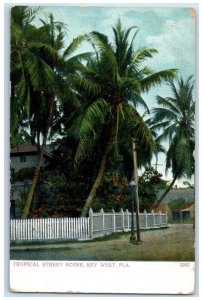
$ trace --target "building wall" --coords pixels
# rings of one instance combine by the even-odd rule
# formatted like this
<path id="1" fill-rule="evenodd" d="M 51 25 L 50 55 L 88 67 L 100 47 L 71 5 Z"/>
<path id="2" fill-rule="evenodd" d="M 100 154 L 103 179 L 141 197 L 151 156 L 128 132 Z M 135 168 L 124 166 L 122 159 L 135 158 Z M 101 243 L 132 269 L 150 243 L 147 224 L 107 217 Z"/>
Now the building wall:
<path id="1" fill-rule="evenodd" d="M 37 155 L 33 154 L 28 154 L 30 155 L 25 155 L 13 156 L 11 158 L 11 169 L 14 169 L 15 171 L 16 172 L 23 168 L 35 167 L 37 162 Z M 42 166 L 45 166 L 46 162 L 46 161 L 44 158 Z M 25 161 L 21 161 L 21 158 L 24 156 L 25 156 Z"/>

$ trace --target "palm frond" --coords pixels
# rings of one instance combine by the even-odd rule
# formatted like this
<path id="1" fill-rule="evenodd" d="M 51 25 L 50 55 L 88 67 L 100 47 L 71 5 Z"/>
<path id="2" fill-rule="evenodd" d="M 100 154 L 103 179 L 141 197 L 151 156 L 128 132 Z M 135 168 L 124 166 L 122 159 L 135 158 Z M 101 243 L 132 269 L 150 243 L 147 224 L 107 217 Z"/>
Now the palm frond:
<path id="1" fill-rule="evenodd" d="M 159 105 L 160 105 L 169 109 L 173 112 L 177 114 L 179 114 L 180 111 L 179 110 L 175 105 L 175 100 L 174 103 L 171 101 L 173 99 L 169 98 L 164 98 L 158 95 L 157 94 L 156 99 L 157 101 Z"/>
<path id="2" fill-rule="evenodd" d="M 75 168 L 77 168 L 85 158 L 90 157 L 90 156 L 97 141 L 101 133 L 102 127 L 104 126 L 105 122 L 106 116 L 108 113 L 108 107 L 106 101 L 103 99 L 97 99 L 96 101 L 92 103 L 84 113 L 81 117 L 80 115 L 78 120 L 77 120 L 77 123 L 79 119 L 80 124 L 78 128 L 79 128 L 79 143 L 76 152 L 74 162 Z"/>
<path id="3" fill-rule="evenodd" d="M 150 67 L 146 66 L 139 70 L 140 74 L 141 73 L 143 79 L 144 74 L 145 75 L 150 75 L 154 73 L 154 72 Z"/>
<path id="4" fill-rule="evenodd" d="M 158 123 L 154 123 L 154 122 L 153 118 L 150 118 L 149 123 L 150 129 L 153 131 L 158 131 L 167 127 L 170 125 L 171 121 L 162 121 Z"/>
<path id="5" fill-rule="evenodd" d="M 177 129 L 177 124 L 172 123 L 172 124 L 165 128 L 164 129 L 163 133 L 158 136 L 157 140 L 160 142 L 166 141 L 168 139 L 170 143 L 171 143 Z"/>
<path id="6" fill-rule="evenodd" d="M 141 96 L 140 94 L 134 91 L 132 95 L 132 97 L 129 101 L 133 103 L 135 107 L 141 106 L 147 111 L 145 112 L 149 114 L 150 112 L 148 107 L 145 101 Z"/>
<path id="7" fill-rule="evenodd" d="M 165 108 L 159 107 L 161 108 L 154 108 L 153 107 L 152 112 L 154 115 L 153 121 L 155 124 L 158 123 L 162 122 L 163 120 L 176 121 L 177 121 L 177 117 L 176 113 L 175 113 L 172 111 Z"/>
<path id="8" fill-rule="evenodd" d="M 139 138 L 139 142 L 144 143 L 146 147 L 151 149 L 153 152 L 153 150 L 155 147 L 155 143 L 151 132 L 147 125 L 143 119 L 137 111 L 133 106 L 129 104 L 125 104 L 124 109 L 127 116 L 134 132 L 133 136 Z"/>
<path id="9" fill-rule="evenodd" d="M 144 60 L 148 59 L 146 58 L 150 58 L 154 55 L 153 54 L 159 53 L 158 52 L 157 50 L 153 48 L 149 49 L 144 47 L 139 49 L 132 55 L 131 64 L 137 64 Z"/>
<path id="10" fill-rule="evenodd" d="M 93 139 L 91 135 L 86 135 L 83 137 L 81 137 L 75 154 L 74 163 L 74 167 L 76 170 L 85 159 L 90 157 L 93 151 L 94 147 L 96 143 L 96 139 Z"/>
<path id="11" fill-rule="evenodd" d="M 100 98 L 101 99 L 98 99 L 91 104 L 85 112 L 81 121 L 80 130 L 80 136 L 84 137 L 87 133 L 91 133 L 93 134 L 92 136 L 93 138 L 97 130 L 97 128 L 103 125 L 105 121 L 105 117 L 108 111 L 108 105 L 106 101 L 104 99 Z"/>
<path id="12" fill-rule="evenodd" d="M 71 44 L 64 50 L 63 55 L 64 58 L 70 57 L 70 56 L 74 51 L 75 53 L 75 51 L 82 42 L 86 39 L 86 35 L 81 35 L 79 36 L 74 39 L 73 40 Z"/>
<path id="13" fill-rule="evenodd" d="M 14 6 L 11 10 L 11 16 L 16 24 L 21 27 L 22 27 L 27 24 L 29 24 L 33 21 L 40 9 L 40 7 L 36 7 L 34 8 L 27 6 Z"/>
<path id="14" fill-rule="evenodd" d="M 166 81 L 170 79 L 175 77 L 177 72 L 177 69 L 170 69 L 166 70 L 163 70 L 152 74 L 142 79 L 141 80 L 141 90 L 144 92 L 148 92 L 149 90 L 152 86 L 156 86 L 160 85 L 163 81 Z"/>
<path id="15" fill-rule="evenodd" d="M 103 73 L 106 77 L 115 82 L 119 79 L 118 67 L 116 57 L 111 45 L 108 41 L 108 39 L 105 35 L 95 31 L 92 31 L 90 35 L 95 46 L 97 46 L 99 49 L 99 54 L 100 64 L 102 65 L 103 69 Z"/>

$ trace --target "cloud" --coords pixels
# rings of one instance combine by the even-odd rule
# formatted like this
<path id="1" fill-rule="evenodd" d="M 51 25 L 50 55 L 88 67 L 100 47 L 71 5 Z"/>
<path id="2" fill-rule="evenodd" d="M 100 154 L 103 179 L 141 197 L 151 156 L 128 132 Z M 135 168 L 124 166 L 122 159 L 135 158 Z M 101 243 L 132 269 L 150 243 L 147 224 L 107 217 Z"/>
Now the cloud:
<path id="1" fill-rule="evenodd" d="M 190 18 L 183 18 L 178 21 L 170 20 L 166 20 L 163 25 L 163 29 L 161 34 L 148 36 L 145 39 L 149 46 L 157 48 L 159 51 L 159 55 L 155 58 L 159 60 L 159 64 L 166 65 L 166 62 L 172 64 L 176 64 L 180 66 L 182 64 L 189 64 L 194 67 L 195 59 L 195 24 L 194 19 Z"/>
<path id="2" fill-rule="evenodd" d="M 189 75 L 194 73 L 195 36 L 195 18 L 191 17 L 189 10 L 184 9 L 148 7 L 104 6 L 97 7 L 91 6 L 87 7 L 61 6 L 51 6 L 43 8 L 41 15 L 49 11 L 53 12 L 56 20 L 60 20 L 68 25 L 68 30 L 66 40 L 68 45 L 76 35 L 87 33 L 94 29 L 107 35 L 112 42 L 113 34 L 112 28 L 120 17 L 124 27 L 128 28 L 132 26 L 137 26 L 140 30 L 135 40 L 135 49 L 146 46 L 159 49 L 159 54 L 147 62 L 155 70 L 174 67 L 180 69 L 181 73 L 185 73 Z M 80 51 L 89 51 L 84 43 Z"/>

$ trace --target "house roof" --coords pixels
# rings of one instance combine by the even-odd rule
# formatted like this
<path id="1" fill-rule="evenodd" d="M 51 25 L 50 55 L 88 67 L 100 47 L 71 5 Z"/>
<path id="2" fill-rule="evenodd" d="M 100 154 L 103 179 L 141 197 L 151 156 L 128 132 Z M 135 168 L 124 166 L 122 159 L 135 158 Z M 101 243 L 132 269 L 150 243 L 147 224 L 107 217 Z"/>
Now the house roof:
<path id="1" fill-rule="evenodd" d="M 21 144 L 16 147 L 11 149 L 10 151 L 11 155 L 27 154 L 31 154 L 32 152 L 32 154 L 37 152 L 37 146 L 32 144 L 31 142 L 28 142 Z M 48 156 L 52 156 L 51 155 L 52 146 L 50 145 L 46 145 L 45 151 L 44 154 Z"/>
<path id="2" fill-rule="evenodd" d="M 181 211 L 185 211 L 189 210 L 189 208 L 195 203 L 192 201 L 188 201 L 190 202 L 185 203 L 178 208 L 179 209 L 173 210 L 177 212 Z"/>
<path id="3" fill-rule="evenodd" d="M 165 197 L 162 202 L 163 203 L 167 204 L 173 200 L 180 199 L 180 198 L 185 200 L 186 202 L 190 202 L 194 200 L 195 198 L 195 190 L 193 189 L 185 188 L 181 188 L 179 189 L 174 189 L 170 190 L 168 194 Z M 158 190 L 157 197 L 159 198 L 162 194 L 164 191 L 165 190 L 160 190 L 159 192 Z"/>
<path id="4" fill-rule="evenodd" d="M 14 148 L 12 148 L 10 152 L 13 154 L 20 153 L 36 152 L 37 150 L 37 146 L 32 144 L 31 142 L 29 142 L 21 144 Z"/>

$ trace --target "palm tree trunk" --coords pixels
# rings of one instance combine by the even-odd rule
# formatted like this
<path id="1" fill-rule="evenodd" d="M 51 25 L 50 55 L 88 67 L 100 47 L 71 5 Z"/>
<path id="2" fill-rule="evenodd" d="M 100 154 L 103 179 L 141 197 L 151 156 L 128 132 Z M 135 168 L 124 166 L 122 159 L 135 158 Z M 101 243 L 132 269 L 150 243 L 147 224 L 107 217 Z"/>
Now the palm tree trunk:
<path id="1" fill-rule="evenodd" d="M 160 197 L 155 204 L 153 208 L 159 207 L 158 206 L 169 192 L 172 188 L 179 174 L 178 172 L 177 172 L 174 177 L 172 181 L 165 191 L 164 192 Z"/>
<path id="2" fill-rule="evenodd" d="M 44 152 L 47 140 L 49 129 L 51 123 L 53 111 L 54 101 L 54 97 L 52 94 L 49 99 L 49 115 L 48 113 L 47 123 L 44 136 L 42 145 L 40 153 L 38 157 L 38 159 L 36 167 L 34 173 L 33 179 L 31 185 L 26 202 L 22 215 L 23 220 L 24 219 L 27 218 L 29 214 L 30 208 L 32 202 L 33 196 L 36 186 L 43 159 Z"/>
<path id="3" fill-rule="evenodd" d="M 107 159 L 111 144 L 109 141 L 104 152 L 100 165 L 98 173 L 93 185 L 86 200 L 85 204 L 82 210 L 82 216 L 86 216 L 87 213 L 92 203 L 97 190 L 100 184 L 105 170 Z"/>
<path id="4" fill-rule="evenodd" d="M 34 197 L 33 202 L 35 201 L 36 202 L 35 205 L 36 207 L 40 207 L 42 204 L 41 193 L 41 189 L 39 177 L 38 175 L 38 179 L 36 184 Z M 40 157 L 41 152 L 40 137 L 40 133 L 38 130 L 37 135 L 37 159 L 41 158 Z"/>
<path id="5" fill-rule="evenodd" d="M 97 190 L 101 182 L 106 166 L 106 164 L 109 152 L 113 143 L 116 141 L 118 132 L 118 128 L 119 124 L 118 125 L 119 119 L 119 109 L 117 106 L 114 112 L 114 117 L 113 117 L 111 130 L 108 142 L 107 141 L 106 147 L 103 154 L 100 165 L 98 173 L 93 185 L 86 200 L 84 207 L 83 207 L 81 215 L 84 216 L 86 216 L 95 196 Z"/>

